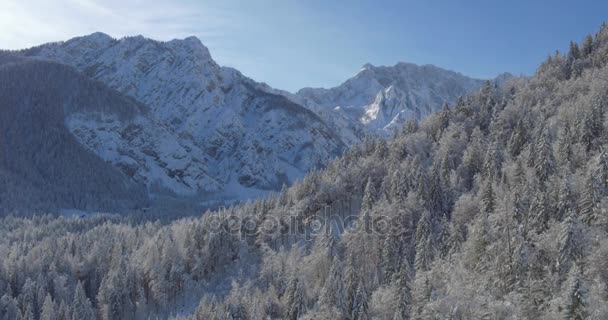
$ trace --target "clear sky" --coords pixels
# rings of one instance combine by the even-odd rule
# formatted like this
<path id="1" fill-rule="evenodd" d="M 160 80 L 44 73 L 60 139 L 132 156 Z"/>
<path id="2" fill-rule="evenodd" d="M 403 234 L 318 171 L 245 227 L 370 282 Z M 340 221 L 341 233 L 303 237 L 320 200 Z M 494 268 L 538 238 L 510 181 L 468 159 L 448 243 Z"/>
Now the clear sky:
<path id="1" fill-rule="evenodd" d="M 266 82 L 274 87 L 294 91 L 302 87 L 335 86 L 354 74 L 367 62 L 377 65 L 392 65 L 400 61 L 435 65 L 478 78 L 489 78 L 506 71 L 516 74 L 531 74 L 542 60 L 557 49 L 566 50 L 570 40 L 580 40 L 588 33 L 594 33 L 608 16 L 608 1 L 506 0 L 419 0 L 415 1 L 267 0 L 164 1 L 92 0 L 0 0 L 0 49 L 16 49 L 101 31 L 116 37 L 139 34 L 160 40 L 196 35 L 209 48 L 214 59 L 222 65 L 235 67 L 253 79 Z"/>

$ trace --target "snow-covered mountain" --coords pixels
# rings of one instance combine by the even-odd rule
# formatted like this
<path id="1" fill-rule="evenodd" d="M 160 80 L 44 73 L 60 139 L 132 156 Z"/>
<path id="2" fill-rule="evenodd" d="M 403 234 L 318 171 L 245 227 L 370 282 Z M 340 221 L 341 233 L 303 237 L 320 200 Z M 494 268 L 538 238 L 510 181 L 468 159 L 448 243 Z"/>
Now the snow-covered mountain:
<path id="1" fill-rule="evenodd" d="M 166 190 L 181 195 L 208 194 L 246 198 L 260 192 L 279 189 L 284 182 L 288 184 L 315 167 L 320 167 L 342 152 L 344 144 L 331 128 L 316 114 L 282 96 L 264 91 L 263 86 L 244 76 L 236 70 L 219 66 L 211 57 L 206 47 L 194 37 L 166 42 L 161 42 L 138 36 L 116 40 L 101 32 L 63 42 L 47 44 L 23 51 L 23 55 L 66 64 L 147 106 L 150 110 L 149 115 L 128 124 L 126 128 L 103 116 L 95 118 L 80 115 L 69 118 L 67 125 L 78 140 L 94 153 L 141 180 L 154 190 Z"/>
<path id="2" fill-rule="evenodd" d="M 419 66 L 411 63 L 399 63 L 393 66 L 375 66 L 367 64 L 353 77 L 336 87 L 328 89 L 320 88 L 305 88 L 292 95 L 286 94 L 292 99 L 317 112 L 329 122 L 348 123 L 348 128 L 341 130 L 347 141 L 360 137 L 360 132 L 371 132 L 383 134 L 390 133 L 394 127 L 398 127 L 411 118 L 420 120 L 432 113 L 440 110 L 445 102 L 452 103 L 459 97 L 467 94 L 483 85 L 484 80 L 470 78 L 458 73 L 430 65 Z"/>
<path id="3" fill-rule="evenodd" d="M 247 78 L 235 69 L 219 66 L 212 58 L 207 48 L 195 37 L 165 42 L 156 41 L 139 36 L 115 39 L 100 32 L 62 42 L 47 44 L 21 51 L 22 56 L 65 64 L 146 106 L 147 111 L 127 123 L 103 113 L 69 115 L 65 125 L 82 145 L 155 193 L 167 192 L 179 195 L 208 195 L 212 197 L 243 199 L 274 190 L 299 178 L 312 169 L 326 164 L 341 153 L 346 146 L 359 142 L 367 134 L 386 134 L 410 119 L 420 119 L 440 109 L 445 102 L 451 102 L 483 85 L 483 80 L 474 79 L 430 65 L 420 66 L 404 63 L 389 67 L 377 67 L 367 64 L 354 77 L 332 89 L 306 88 L 294 94 L 275 89 Z"/>

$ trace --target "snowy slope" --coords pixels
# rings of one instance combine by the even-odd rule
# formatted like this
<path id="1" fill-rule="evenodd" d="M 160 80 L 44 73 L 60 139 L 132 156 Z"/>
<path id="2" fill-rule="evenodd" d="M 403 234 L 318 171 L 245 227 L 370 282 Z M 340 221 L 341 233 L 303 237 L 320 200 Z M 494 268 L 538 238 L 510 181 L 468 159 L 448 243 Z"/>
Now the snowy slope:
<path id="1" fill-rule="evenodd" d="M 148 184 L 180 194 L 215 193 L 242 195 L 254 194 L 260 190 L 277 190 L 284 183 L 288 184 L 301 177 L 310 169 L 321 166 L 342 152 L 344 145 L 338 136 L 316 114 L 284 97 L 261 90 L 262 86 L 233 69 L 218 66 L 201 42 L 194 37 L 166 42 L 155 41 L 138 36 L 116 40 L 100 32 L 64 42 L 48 44 L 24 51 L 26 56 L 56 61 L 73 66 L 86 75 L 136 99 L 150 108 L 150 116 L 136 120 L 132 125 L 137 136 L 130 140 L 118 135 L 119 130 L 104 131 L 106 121 L 119 128 L 114 119 L 93 119 L 87 116 L 72 117 L 68 122 L 68 126 L 80 141 L 101 157 L 116 164 L 125 170 L 136 170 Z M 116 150 L 138 157 L 135 163 Z"/>

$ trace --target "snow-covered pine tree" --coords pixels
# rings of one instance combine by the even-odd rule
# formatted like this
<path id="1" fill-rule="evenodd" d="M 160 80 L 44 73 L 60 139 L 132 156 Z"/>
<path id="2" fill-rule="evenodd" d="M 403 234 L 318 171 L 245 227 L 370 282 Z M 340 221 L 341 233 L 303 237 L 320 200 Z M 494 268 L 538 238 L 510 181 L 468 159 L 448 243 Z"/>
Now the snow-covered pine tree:
<path id="1" fill-rule="evenodd" d="M 408 261 L 404 260 L 401 264 L 399 271 L 393 278 L 393 285 L 395 289 L 397 301 L 395 311 L 394 319 L 404 319 L 402 320 L 410 319 L 410 312 L 413 305 L 412 291 L 413 283 L 413 271 Z"/>
<path id="2" fill-rule="evenodd" d="M 575 264 L 571 269 L 569 273 L 567 282 L 565 284 L 563 314 L 565 320 L 584 320 L 588 319 L 589 315 L 587 308 L 588 304 L 588 293 L 582 278 L 582 272 L 579 266 Z"/>
<path id="3" fill-rule="evenodd" d="M 347 302 L 347 290 L 345 287 L 344 271 L 340 259 L 334 259 L 331 266 L 329 275 L 325 282 L 324 286 L 321 291 L 319 302 L 322 307 L 334 307 L 339 311 L 347 314 L 348 309 Z"/>
<path id="4" fill-rule="evenodd" d="M 546 128 L 543 128 L 540 132 L 534 149 L 536 153 L 536 159 L 534 163 L 535 172 L 541 183 L 546 181 L 549 177 L 554 172 L 555 168 L 553 151 L 551 144 L 549 140 L 549 135 Z"/>
<path id="5" fill-rule="evenodd" d="M 416 243 L 415 266 L 416 272 L 429 270 L 435 255 L 436 247 L 432 228 L 433 224 L 430 211 L 425 210 L 420 219 L 416 228 Z"/>
<path id="6" fill-rule="evenodd" d="M 40 320 L 59 320 L 57 316 L 57 310 L 55 302 L 51 298 L 50 294 L 47 294 L 44 301 L 40 315 Z"/>
<path id="7" fill-rule="evenodd" d="M 72 308 L 71 312 L 72 320 L 91 320 L 95 319 L 95 315 L 90 301 L 86 295 L 83 286 L 83 285 L 80 281 L 76 287 L 72 304 Z"/>
<path id="8" fill-rule="evenodd" d="M 369 299 L 367 291 L 364 284 L 360 282 L 357 288 L 354 301 L 352 312 L 351 319 L 356 320 L 370 320 L 368 299 Z"/>
<path id="9" fill-rule="evenodd" d="M 292 277 L 287 287 L 285 294 L 285 303 L 284 303 L 287 314 L 287 319 L 296 320 L 306 312 L 306 298 L 304 289 L 300 280 L 296 277 Z"/>

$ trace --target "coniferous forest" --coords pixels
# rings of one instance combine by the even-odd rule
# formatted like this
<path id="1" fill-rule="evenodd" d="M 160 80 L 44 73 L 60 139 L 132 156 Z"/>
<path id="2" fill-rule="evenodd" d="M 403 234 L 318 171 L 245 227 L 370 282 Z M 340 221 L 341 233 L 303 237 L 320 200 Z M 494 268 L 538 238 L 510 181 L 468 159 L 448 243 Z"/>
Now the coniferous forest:
<path id="1" fill-rule="evenodd" d="M 570 45 L 569 52 L 551 54 L 530 77 L 515 78 L 503 85 L 487 82 L 482 88 L 420 122 L 410 121 L 387 139 L 370 136 L 322 169 L 314 170 L 301 181 L 269 197 L 168 222 L 107 214 L 81 218 L 50 215 L 27 217 L 4 216 L 0 222 L 0 319 L 58 320 L 178 318 L 183 319 L 387 319 L 608 319 L 608 28 L 606 24 L 598 32 Z"/>

